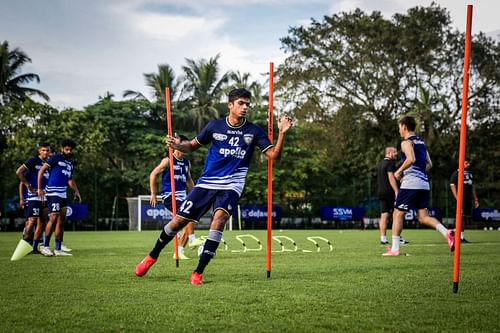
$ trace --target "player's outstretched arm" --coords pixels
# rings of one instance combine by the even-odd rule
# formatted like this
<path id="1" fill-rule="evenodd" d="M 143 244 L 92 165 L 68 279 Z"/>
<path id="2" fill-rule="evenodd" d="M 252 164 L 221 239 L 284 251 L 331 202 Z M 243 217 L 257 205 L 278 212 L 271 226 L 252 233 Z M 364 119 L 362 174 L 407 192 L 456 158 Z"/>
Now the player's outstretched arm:
<path id="1" fill-rule="evenodd" d="M 176 134 L 173 136 L 166 135 L 166 144 L 176 150 L 178 150 L 185 153 L 189 153 L 194 151 L 198 149 L 198 148 L 202 146 L 194 139 L 190 141 L 186 140 L 182 141 L 180 137 Z"/>
<path id="2" fill-rule="evenodd" d="M 69 181 L 68 179 L 68 185 L 71 187 L 74 192 L 74 197 L 77 198 L 80 203 L 82 202 L 82 198 L 79 191 L 78 187 L 74 179 L 70 179 Z"/>
<path id="3" fill-rule="evenodd" d="M 162 160 L 155 168 L 154 168 L 150 174 L 149 180 L 150 190 L 150 203 L 152 207 L 156 207 L 157 201 L 157 191 L 156 180 L 159 174 L 161 174 L 161 173 L 169 168 L 169 161 L 168 157 L 163 159 Z"/>
<path id="4" fill-rule="evenodd" d="M 41 199 L 44 200 L 45 196 L 45 194 L 42 187 L 43 181 L 43 176 L 45 172 L 49 169 L 49 165 L 44 163 L 38 173 L 37 178 L 37 187 L 38 197 L 39 195 Z"/>
<path id="5" fill-rule="evenodd" d="M 414 154 L 413 145 L 410 141 L 406 140 L 401 143 L 401 148 L 406 157 L 405 161 L 403 163 L 400 167 L 394 174 L 395 178 L 399 180 L 402 178 L 402 175 L 404 171 L 413 165 L 416 159 Z"/>
<path id="6" fill-rule="evenodd" d="M 269 159 L 274 161 L 278 161 L 280 160 L 284 142 L 284 136 L 293 125 L 293 121 L 291 117 L 287 115 L 285 115 L 278 120 L 278 127 L 279 131 L 277 141 L 275 146 L 269 149 L 265 152 L 265 156 Z"/>

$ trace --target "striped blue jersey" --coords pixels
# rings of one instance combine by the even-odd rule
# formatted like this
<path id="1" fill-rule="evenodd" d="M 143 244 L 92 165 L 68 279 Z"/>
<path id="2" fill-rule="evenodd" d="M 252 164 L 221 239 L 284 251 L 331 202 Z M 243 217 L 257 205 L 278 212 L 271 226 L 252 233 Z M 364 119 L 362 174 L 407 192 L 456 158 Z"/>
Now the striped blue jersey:
<path id="1" fill-rule="evenodd" d="M 190 166 L 189 160 L 185 158 L 179 159 L 173 155 L 174 182 L 175 185 L 176 199 L 183 200 L 186 198 L 187 183 Z M 164 200 L 171 195 L 171 187 L 170 168 L 162 172 L 162 193 L 161 191 L 162 200 Z"/>
<path id="2" fill-rule="evenodd" d="M 240 196 L 245 184 L 245 180 L 254 150 L 257 145 L 263 153 L 273 146 L 263 129 L 256 125 L 249 122 L 245 119 L 243 123 L 236 127 L 230 125 L 227 117 L 224 119 L 212 120 L 205 127 L 194 139 L 201 145 L 205 145 L 212 143 L 208 153 L 203 172 L 195 186 L 210 189 L 235 190 Z"/>
<path id="3" fill-rule="evenodd" d="M 25 175 L 25 178 L 34 189 L 38 189 L 38 174 L 44 163 L 44 161 L 37 156 L 29 159 L 23 164 L 27 171 Z M 41 200 L 37 193 L 32 193 L 28 191 L 26 187 L 24 187 L 25 198 L 28 200 Z M 42 189 L 45 189 L 49 177 L 49 173 L 47 170 L 42 177 Z"/>
<path id="4" fill-rule="evenodd" d="M 58 196 L 63 198 L 67 198 L 67 190 L 68 182 L 72 177 L 74 166 L 72 161 L 65 159 L 64 155 L 58 153 L 49 159 L 46 163 L 50 169 L 50 174 L 47 185 L 46 190 L 47 196 Z"/>
<path id="5" fill-rule="evenodd" d="M 413 135 L 406 139 L 412 143 L 414 151 L 415 156 L 415 160 L 414 164 L 403 172 L 403 176 L 400 188 L 405 189 L 421 189 L 428 190 L 430 189 L 428 177 L 426 170 L 427 156 L 427 152 L 426 147 L 424 142 L 419 136 Z M 403 162 L 407 159 L 404 153 L 402 153 L 402 160 Z"/>

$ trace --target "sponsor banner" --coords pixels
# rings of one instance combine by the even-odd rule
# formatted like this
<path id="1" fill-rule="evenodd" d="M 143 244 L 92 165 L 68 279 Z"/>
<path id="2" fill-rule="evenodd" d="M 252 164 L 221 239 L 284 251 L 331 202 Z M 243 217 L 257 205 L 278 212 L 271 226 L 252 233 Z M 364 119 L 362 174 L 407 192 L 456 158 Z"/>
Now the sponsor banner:
<path id="1" fill-rule="evenodd" d="M 69 204 L 67 208 L 66 215 L 67 220 L 70 221 L 80 221 L 87 220 L 88 218 L 88 205 L 86 204 Z"/>
<path id="2" fill-rule="evenodd" d="M 409 210 L 411 211 L 405 213 L 404 218 L 405 221 L 417 221 L 418 219 L 417 213 L 416 210 Z M 436 219 L 441 221 L 442 216 L 441 214 L 441 210 L 437 208 L 429 208 L 428 210 L 429 216 L 436 218 Z"/>
<path id="3" fill-rule="evenodd" d="M 486 221 L 490 222 L 494 221 L 496 222 L 500 222 L 500 212 L 498 209 L 492 208 L 477 208 L 473 210 L 473 219 L 476 221 Z"/>
<path id="4" fill-rule="evenodd" d="M 251 221 L 266 221 L 268 214 L 267 210 L 267 206 L 261 205 L 240 205 L 240 211 L 242 220 Z M 272 219 L 275 221 L 280 221 L 282 217 L 282 208 L 279 206 L 272 206 Z"/>
<path id="5" fill-rule="evenodd" d="M 141 204 L 141 218 L 142 222 L 159 222 L 168 221 L 172 219 L 172 213 L 166 208 L 165 208 L 163 204 L 157 204 L 156 207 L 153 207 L 149 204 Z"/>
<path id="6" fill-rule="evenodd" d="M 320 207 L 320 215 L 322 220 L 333 221 L 362 221 L 364 217 L 365 213 L 365 209 L 362 207 Z"/>

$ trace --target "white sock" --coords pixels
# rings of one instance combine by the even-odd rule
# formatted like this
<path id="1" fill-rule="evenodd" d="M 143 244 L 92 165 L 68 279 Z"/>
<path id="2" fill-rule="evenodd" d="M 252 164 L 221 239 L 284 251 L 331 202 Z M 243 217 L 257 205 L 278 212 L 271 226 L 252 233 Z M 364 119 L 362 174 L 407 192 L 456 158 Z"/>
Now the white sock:
<path id="1" fill-rule="evenodd" d="M 178 246 L 178 254 L 180 255 L 184 253 L 184 247 L 180 246 Z"/>
<path id="2" fill-rule="evenodd" d="M 380 236 L 380 241 L 383 242 L 387 242 L 388 240 L 387 241 L 387 236 Z"/>
<path id="3" fill-rule="evenodd" d="M 191 243 L 196 240 L 196 238 L 195 234 L 191 234 L 187 237 L 189 237 L 189 243 Z"/>
<path id="4" fill-rule="evenodd" d="M 448 230 L 445 226 L 440 223 L 438 223 L 436 227 L 436 230 L 442 234 L 442 235 L 446 237 L 446 234 Z"/>
<path id="5" fill-rule="evenodd" d="M 461 240 L 465 239 L 464 238 L 464 233 L 462 230 L 461 235 Z"/>
<path id="6" fill-rule="evenodd" d="M 392 252 L 396 252 L 399 251 L 400 241 L 400 236 L 392 236 L 392 245 L 391 250 Z"/>

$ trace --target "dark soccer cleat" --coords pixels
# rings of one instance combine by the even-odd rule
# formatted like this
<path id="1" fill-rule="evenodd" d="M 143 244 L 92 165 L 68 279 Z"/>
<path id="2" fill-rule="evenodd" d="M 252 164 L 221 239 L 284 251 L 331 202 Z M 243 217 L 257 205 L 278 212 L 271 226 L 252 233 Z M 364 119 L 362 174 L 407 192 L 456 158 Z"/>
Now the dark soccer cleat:
<path id="1" fill-rule="evenodd" d="M 453 230 L 448 230 L 445 237 L 448 243 L 449 248 L 452 253 L 454 251 L 455 241 L 455 235 Z"/>
<path id="2" fill-rule="evenodd" d="M 135 274 L 137 277 L 141 277 L 145 275 L 153 264 L 158 260 L 156 259 L 154 259 L 148 255 L 136 266 L 135 270 Z"/>
<path id="3" fill-rule="evenodd" d="M 387 241 L 380 241 L 380 244 L 383 245 L 387 245 L 390 243 Z"/>
<path id="4" fill-rule="evenodd" d="M 406 245 L 410 243 L 410 242 L 402 238 L 400 240 L 400 244 L 402 245 Z"/>
<path id="5" fill-rule="evenodd" d="M 190 284 L 193 285 L 202 285 L 203 274 L 199 274 L 195 272 L 194 271 L 191 275 L 190 280 Z"/>
<path id="6" fill-rule="evenodd" d="M 464 244 L 471 243 L 471 242 L 467 240 L 464 238 L 465 239 L 461 239 L 461 244 Z"/>

